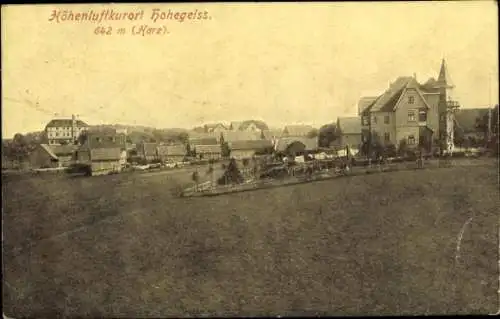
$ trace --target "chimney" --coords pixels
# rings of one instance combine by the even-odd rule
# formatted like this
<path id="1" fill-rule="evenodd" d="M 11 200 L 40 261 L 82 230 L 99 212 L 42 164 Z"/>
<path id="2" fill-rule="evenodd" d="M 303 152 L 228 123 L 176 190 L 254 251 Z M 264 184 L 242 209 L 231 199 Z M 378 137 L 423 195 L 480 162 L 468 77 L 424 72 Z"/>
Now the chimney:
<path id="1" fill-rule="evenodd" d="M 416 73 L 414 71 L 413 76 L 416 81 L 417 80 Z"/>

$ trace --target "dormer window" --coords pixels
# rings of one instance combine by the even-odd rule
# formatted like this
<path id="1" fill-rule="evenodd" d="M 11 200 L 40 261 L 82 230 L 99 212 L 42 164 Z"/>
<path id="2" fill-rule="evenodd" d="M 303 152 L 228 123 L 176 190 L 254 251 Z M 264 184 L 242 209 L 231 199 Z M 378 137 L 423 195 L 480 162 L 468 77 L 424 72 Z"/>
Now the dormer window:
<path id="1" fill-rule="evenodd" d="M 409 96 L 408 99 L 408 104 L 414 104 L 415 101 L 414 96 Z"/>

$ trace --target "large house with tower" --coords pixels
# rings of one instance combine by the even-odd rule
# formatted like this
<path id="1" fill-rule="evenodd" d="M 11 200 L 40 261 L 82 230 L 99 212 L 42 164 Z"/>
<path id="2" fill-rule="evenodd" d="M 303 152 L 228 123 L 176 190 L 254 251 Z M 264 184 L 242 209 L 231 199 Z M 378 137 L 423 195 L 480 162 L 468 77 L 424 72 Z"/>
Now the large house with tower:
<path id="1" fill-rule="evenodd" d="M 53 119 L 46 125 L 45 130 L 49 146 L 50 145 L 76 144 L 75 143 L 82 132 L 88 129 L 88 125 L 84 122 L 78 119 L 77 120 L 74 114 L 71 119 Z"/>
<path id="2" fill-rule="evenodd" d="M 458 108 L 458 103 L 452 99 L 451 92 L 453 87 L 448 76 L 445 60 L 443 58 L 438 79 L 431 78 L 421 85 L 415 77 L 400 77 L 395 80 L 384 93 L 376 97 L 365 97 L 360 100 L 359 109 L 362 131 L 362 141 L 372 143 L 376 140 L 383 145 L 391 144 L 399 146 L 403 140 L 410 148 L 423 147 L 429 149 L 436 146 L 443 146 L 448 144 L 448 148 L 453 147 L 449 144 L 453 139 L 453 110 Z"/>

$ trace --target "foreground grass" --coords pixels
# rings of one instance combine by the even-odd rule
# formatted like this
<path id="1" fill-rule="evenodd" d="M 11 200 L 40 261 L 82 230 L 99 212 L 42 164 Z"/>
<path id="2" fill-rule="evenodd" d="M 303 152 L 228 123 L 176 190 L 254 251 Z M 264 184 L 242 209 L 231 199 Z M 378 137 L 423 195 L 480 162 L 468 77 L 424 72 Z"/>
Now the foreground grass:
<path id="1" fill-rule="evenodd" d="M 209 198 L 173 199 L 168 190 L 176 180 L 188 176 L 109 176 L 86 179 L 35 178 L 3 181 L 4 200 L 4 312 L 13 317 L 102 316 L 155 317 L 193 315 L 273 315 L 310 314 L 346 315 L 496 313 L 497 267 L 498 192 L 496 163 L 475 167 L 460 167 L 359 176 L 330 181 Z M 472 218 L 464 231 L 457 258 L 457 238 L 465 222 Z"/>

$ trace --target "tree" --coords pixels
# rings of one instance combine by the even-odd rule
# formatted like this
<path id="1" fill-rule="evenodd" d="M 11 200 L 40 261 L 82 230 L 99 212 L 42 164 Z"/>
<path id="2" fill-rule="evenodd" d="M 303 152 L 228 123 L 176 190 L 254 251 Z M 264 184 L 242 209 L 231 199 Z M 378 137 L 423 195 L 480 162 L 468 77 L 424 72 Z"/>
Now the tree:
<path id="1" fill-rule="evenodd" d="M 398 150 L 398 154 L 401 156 L 405 156 L 408 151 L 408 147 L 406 139 L 401 139 L 399 143 Z"/>
<path id="2" fill-rule="evenodd" d="M 194 171 L 192 174 L 192 179 L 194 183 L 195 181 L 195 185 L 196 189 L 198 188 L 199 178 L 199 176 L 198 171 Z"/>
<path id="3" fill-rule="evenodd" d="M 391 143 L 384 146 L 384 148 L 383 153 L 384 151 L 384 157 L 395 157 L 397 154 L 397 150 L 395 145 Z"/>
<path id="4" fill-rule="evenodd" d="M 324 125 L 319 129 L 318 134 L 318 143 L 320 147 L 329 147 L 332 142 L 336 140 L 340 137 L 340 132 L 337 128 L 335 124 L 326 124 L 328 125 Z"/>
<path id="5" fill-rule="evenodd" d="M 11 153 L 16 160 L 21 161 L 25 159 L 28 155 L 29 153 L 29 149 L 28 144 L 26 138 L 23 134 L 17 133 L 16 133 L 12 141 L 11 146 Z"/>
<path id="6" fill-rule="evenodd" d="M 224 158 L 226 158 L 230 157 L 231 151 L 231 150 L 227 142 L 223 142 L 221 145 L 221 156 Z"/>
<path id="7" fill-rule="evenodd" d="M 248 167 L 249 163 L 249 159 L 248 158 L 244 158 L 242 161 L 242 163 L 245 168 Z"/>
<path id="8" fill-rule="evenodd" d="M 219 185 L 234 184 L 243 183 L 244 179 L 240 171 L 237 166 L 236 162 L 235 158 L 231 159 L 223 175 L 224 176 L 221 176 L 217 182 Z"/>
<path id="9" fill-rule="evenodd" d="M 315 129 L 311 130 L 309 133 L 308 131 L 307 137 L 310 138 L 315 138 L 319 137 L 319 130 Z"/>
<path id="10" fill-rule="evenodd" d="M 86 144 L 84 143 L 87 142 L 88 138 L 88 133 L 87 131 L 83 131 L 79 136 L 77 140 L 80 145 Z"/>

